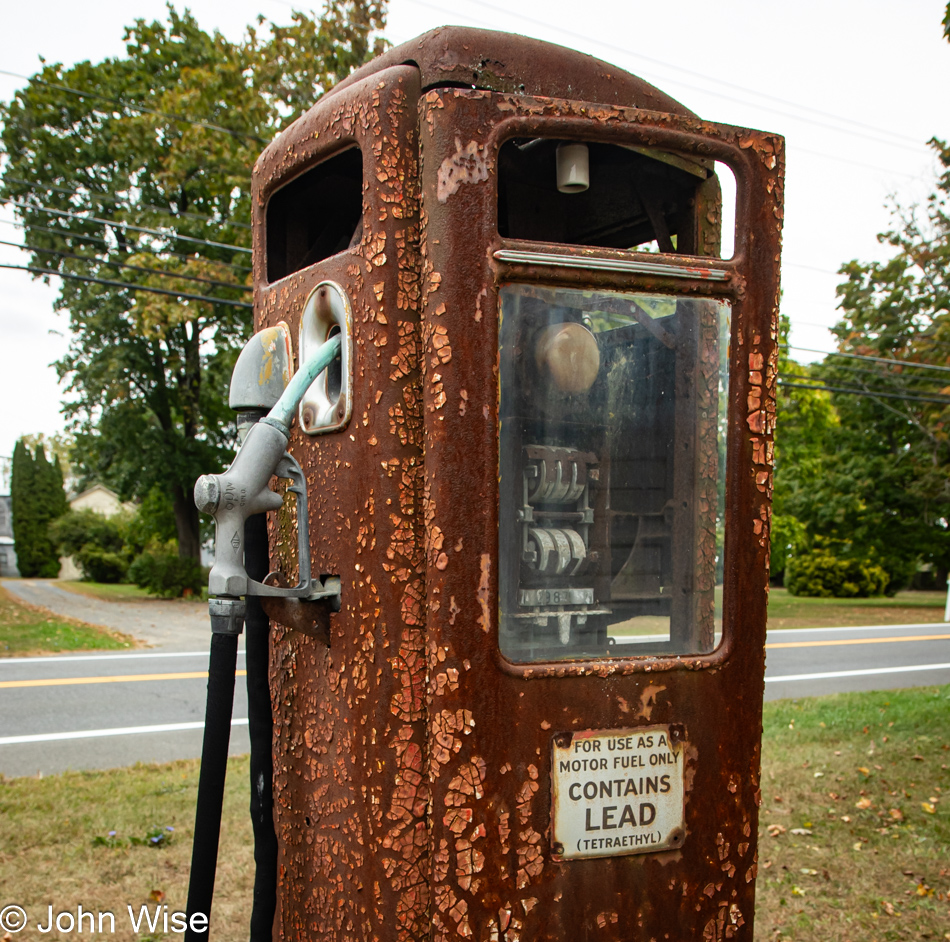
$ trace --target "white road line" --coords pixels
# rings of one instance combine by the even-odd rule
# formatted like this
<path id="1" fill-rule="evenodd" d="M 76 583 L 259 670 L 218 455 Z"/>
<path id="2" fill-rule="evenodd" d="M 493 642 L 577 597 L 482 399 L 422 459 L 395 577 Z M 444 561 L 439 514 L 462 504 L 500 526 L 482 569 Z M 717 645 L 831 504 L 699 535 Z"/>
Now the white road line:
<path id="1" fill-rule="evenodd" d="M 937 670 L 950 669 L 950 663 L 941 663 L 895 667 L 889 667 L 816 673 L 770 676 L 765 677 L 765 683 L 829 679 L 848 677 Z"/>
<path id="2" fill-rule="evenodd" d="M 92 655 L 41 656 L 35 657 L 6 657 L 0 658 L 0 667 L 8 665 L 12 666 L 27 663 L 81 662 L 92 661 L 113 660 L 117 661 L 129 659 L 189 657 L 209 656 L 209 650 L 182 652 L 156 652 Z M 245 651 L 242 647 L 238 652 L 238 656 L 244 656 Z"/>
<path id="3" fill-rule="evenodd" d="M 204 721 L 194 722 L 89 730 L 4 737 L 0 737 L 0 746 L 31 743 L 64 741 L 69 740 L 162 732 L 171 732 L 204 729 Z M 233 718 L 231 726 L 243 726 L 248 725 L 248 718 Z"/>
<path id="4" fill-rule="evenodd" d="M 784 634 L 797 635 L 818 632 L 839 631 L 844 632 L 913 629 L 924 629 L 945 628 L 948 623 L 944 622 L 931 622 L 929 623 L 908 623 L 885 625 L 851 626 L 833 626 L 814 628 L 792 628 L 780 629 L 776 628 L 767 630 L 768 635 Z"/>

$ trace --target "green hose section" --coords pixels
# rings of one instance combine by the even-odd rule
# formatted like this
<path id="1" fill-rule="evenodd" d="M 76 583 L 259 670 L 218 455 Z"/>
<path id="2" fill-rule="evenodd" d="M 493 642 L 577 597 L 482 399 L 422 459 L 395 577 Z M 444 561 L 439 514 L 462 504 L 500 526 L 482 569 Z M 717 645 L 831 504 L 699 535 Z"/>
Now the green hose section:
<path id="1" fill-rule="evenodd" d="M 278 401 L 267 415 L 268 424 L 278 423 L 288 435 L 294 414 L 305 392 L 341 351 L 341 336 L 337 334 L 323 343 L 315 355 L 308 360 L 294 375 Z"/>

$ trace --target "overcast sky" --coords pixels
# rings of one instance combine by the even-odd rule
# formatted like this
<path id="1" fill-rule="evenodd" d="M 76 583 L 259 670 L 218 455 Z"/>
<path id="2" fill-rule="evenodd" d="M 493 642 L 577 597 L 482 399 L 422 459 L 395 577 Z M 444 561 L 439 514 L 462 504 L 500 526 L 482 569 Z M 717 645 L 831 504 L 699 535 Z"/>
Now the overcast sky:
<path id="1" fill-rule="evenodd" d="M 387 37 L 396 44 L 441 24 L 469 25 L 517 32 L 580 49 L 642 76 L 706 119 L 782 133 L 787 139 L 786 215 L 783 266 L 783 311 L 791 317 L 793 342 L 805 348 L 832 349 L 827 327 L 836 321 L 836 270 L 847 260 L 883 257 L 875 235 L 889 225 L 888 201 L 893 197 L 905 205 L 925 199 L 933 184 L 935 163 L 925 143 L 933 136 L 950 138 L 950 44 L 941 38 L 944 3 L 937 0 L 800 0 L 795 4 L 747 0 L 679 0 L 675 4 L 630 0 L 519 0 L 518 4 L 469 0 L 391 0 Z M 0 455 L 10 455 L 19 435 L 62 430 L 61 392 L 50 364 L 66 351 L 67 315 L 54 312 L 55 286 L 42 286 L 25 273 L 0 269 Z M 38 70 L 39 57 L 69 64 L 123 54 L 122 28 L 136 18 L 164 18 L 166 5 L 158 0 L 97 0 L 95 5 L 49 0 L 40 7 L 22 3 L 6 5 L 0 44 L 0 70 L 28 75 Z M 280 0 L 198 0 L 188 4 L 202 26 L 236 40 L 259 13 L 285 23 L 294 4 Z M 0 210 L 0 241 L 20 241 L 8 212 Z M 0 244 L 0 264 L 25 265 L 26 254 Z M 23 80 L 0 74 L 0 97 L 8 101 Z"/>

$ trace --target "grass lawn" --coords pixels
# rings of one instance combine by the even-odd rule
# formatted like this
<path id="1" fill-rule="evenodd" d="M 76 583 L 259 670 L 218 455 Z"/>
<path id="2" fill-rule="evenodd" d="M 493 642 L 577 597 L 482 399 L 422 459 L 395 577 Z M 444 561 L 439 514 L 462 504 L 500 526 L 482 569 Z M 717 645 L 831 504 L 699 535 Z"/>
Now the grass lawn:
<path id="1" fill-rule="evenodd" d="M 756 939 L 762 942 L 882 942 L 946 938 L 950 916 L 950 772 L 950 686 L 767 703 L 765 711 Z M 0 881 L 6 900 L 16 900 L 31 914 L 46 916 L 49 904 L 76 912 L 76 906 L 116 912 L 116 939 L 143 942 L 164 936 L 130 933 L 126 906 L 166 904 L 170 911 L 185 909 L 198 765 L 191 761 L 102 772 L 71 773 L 43 778 L 0 779 Z M 225 940 L 246 937 L 253 877 L 247 758 L 230 760 L 213 915 L 214 937 Z M 161 846 L 148 847 L 148 836 L 165 833 Z M 32 926 L 16 939 L 41 939 Z"/>
<path id="2" fill-rule="evenodd" d="M 950 922 L 950 685 L 771 702 L 765 705 L 762 793 L 755 938 L 764 942 L 883 942 L 893 940 L 945 940 Z"/>
<path id="3" fill-rule="evenodd" d="M 46 609 L 29 605 L 15 599 L 0 587 L 0 657 L 21 655 L 40 654 L 79 650 L 122 650 L 137 646 L 135 639 L 130 636 L 55 614 Z"/>
<path id="4" fill-rule="evenodd" d="M 15 901 L 29 913 L 30 924 L 15 940 L 102 938 L 124 942 L 181 939 L 181 935 L 150 932 L 143 924 L 137 933 L 131 929 L 127 905 L 138 915 L 142 906 L 168 906 L 168 913 L 185 910 L 199 766 L 196 760 L 99 772 L 77 772 L 41 778 L 0 779 L 0 881 L 4 905 Z M 214 938 L 221 940 L 246 938 L 253 885 L 253 841 L 248 810 L 250 788 L 247 757 L 230 760 L 213 911 Z M 111 911 L 115 916 L 115 934 L 38 933 L 35 919 L 46 920 L 50 903 L 56 913 L 64 910 Z M 157 846 L 149 838 L 158 834 L 165 835 Z"/>
<path id="5" fill-rule="evenodd" d="M 898 592 L 894 598 L 832 599 L 797 597 L 790 595 L 786 589 L 772 587 L 769 598 L 768 627 L 772 629 L 899 624 L 904 623 L 939 623 L 943 621 L 946 593 L 917 591 Z"/>
<path id="6" fill-rule="evenodd" d="M 83 595 L 105 601 L 126 601 L 149 600 L 154 598 L 144 589 L 136 585 L 128 584 L 109 584 L 71 580 L 60 580 L 55 583 L 60 588 Z"/>

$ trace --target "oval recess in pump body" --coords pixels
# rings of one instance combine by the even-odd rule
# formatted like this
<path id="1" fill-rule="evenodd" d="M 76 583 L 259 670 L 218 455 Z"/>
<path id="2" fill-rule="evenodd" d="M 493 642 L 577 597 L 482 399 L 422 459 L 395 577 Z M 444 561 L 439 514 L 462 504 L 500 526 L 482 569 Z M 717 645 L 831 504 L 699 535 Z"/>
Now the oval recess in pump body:
<path id="1" fill-rule="evenodd" d="M 271 658 L 279 876 L 275 938 L 283 940 L 547 940 L 752 939 L 756 862 L 784 141 L 775 135 L 703 122 L 661 92 L 604 62 L 522 37 L 449 27 L 390 51 L 341 83 L 269 146 L 255 166 L 255 323 L 258 330 L 285 321 L 296 336 L 307 299 L 323 281 L 344 292 L 351 311 L 351 416 L 343 428 L 314 437 L 295 429 L 290 445 L 307 478 L 313 570 L 342 575 L 342 609 L 321 616 L 329 634 L 274 623 Z M 720 257 L 721 169 L 736 180 L 735 252 Z M 293 573 L 294 520 L 271 520 L 272 568 Z M 558 188 L 558 153 L 564 144 L 586 169 L 585 186 Z"/>

